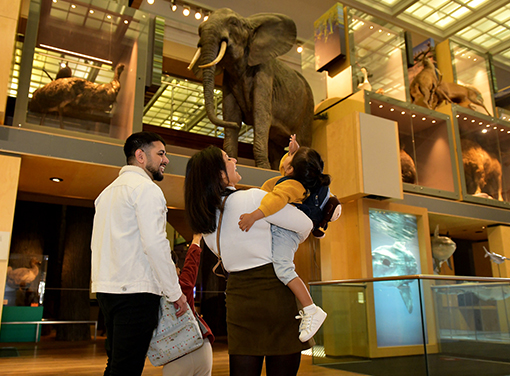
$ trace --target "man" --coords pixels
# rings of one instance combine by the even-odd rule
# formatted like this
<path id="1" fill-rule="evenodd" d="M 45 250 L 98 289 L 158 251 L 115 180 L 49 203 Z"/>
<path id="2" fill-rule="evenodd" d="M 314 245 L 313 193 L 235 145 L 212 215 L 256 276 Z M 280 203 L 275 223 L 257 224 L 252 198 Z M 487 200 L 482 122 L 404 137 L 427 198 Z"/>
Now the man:
<path id="1" fill-rule="evenodd" d="M 98 301 L 105 319 L 107 331 L 107 364 L 104 375 L 142 375 L 146 356 L 153 331 L 158 322 L 159 304 L 161 296 L 174 303 L 180 317 L 187 309 L 186 298 L 181 292 L 175 266 L 171 258 L 171 250 L 166 235 L 166 203 L 162 190 L 153 182 L 162 180 L 165 167 L 169 161 L 166 155 L 165 142 L 159 135 L 149 132 L 140 132 L 131 135 L 126 141 L 124 147 L 127 163 L 121 170 L 118 178 L 99 195 L 95 202 L 96 211 L 94 221 L 91 245 L 92 253 L 92 292 L 96 292 Z"/>

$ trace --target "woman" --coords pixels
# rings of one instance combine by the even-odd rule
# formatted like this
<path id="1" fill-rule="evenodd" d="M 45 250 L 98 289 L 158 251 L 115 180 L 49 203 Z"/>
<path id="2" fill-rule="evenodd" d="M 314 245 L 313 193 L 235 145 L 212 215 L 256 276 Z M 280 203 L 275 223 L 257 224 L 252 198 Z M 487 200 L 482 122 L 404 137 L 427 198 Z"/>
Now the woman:
<path id="1" fill-rule="evenodd" d="M 307 237 L 312 227 L 310 219 L 295 207 L 288 205 L 277 213 L 256 222 L 248 233 L 241 231 L 238 224 L 240 215 L 255 210 L 266 193 L 259 189 L 236 191 L 234 186 L 242 179 L 236 168 L 237 161 L 218 148 L 211 146 L 194 155 L 188 162 L 185 183 L 185 199 L 186 213 L 193 231 L 197 233 L 203 233 L 205 242 L 214 253 L 218 254 L 218 249 L 225 268 L 229 273 L 226 295 L 230 375 L 256 376 L 261 374 L 264 358 L 266 362 L 266 375 L 271 376 L 289 376 L 296 375 L 299 368 L 301 351 L 310 347 L 307 343 L 302 343 L 299 339 L 299 322 L 293 319 L 298 313 L 295 297 L 291 291 L 277 279 L 272 265 L 271 232 L 271 224 L 297 232 L 302 242 Z M 218 226 L 221 212 L 220 236 L 217 238 Z"/>
<path id="2" fill-rule="evenodd" d="M 213 359 L 212 344 L 214 341 L 214 336 L 206 323 L 202 317 L 198 316 L 199 324 L 203 332 L 204 342 L 200 348 L 163 366 L 163 376 L 210 376 L 212 371 Z M 202 250 L 200 246 L 202 235 L 198 234 L 194 234 L 192 243 L 187 252 L 183 268 L 179 275 L 179 283 L 183 292 L 191 309 L 195 315 L 194 294 L 194 288 L 196 283 L 200 261 L 200 257 Z"/>

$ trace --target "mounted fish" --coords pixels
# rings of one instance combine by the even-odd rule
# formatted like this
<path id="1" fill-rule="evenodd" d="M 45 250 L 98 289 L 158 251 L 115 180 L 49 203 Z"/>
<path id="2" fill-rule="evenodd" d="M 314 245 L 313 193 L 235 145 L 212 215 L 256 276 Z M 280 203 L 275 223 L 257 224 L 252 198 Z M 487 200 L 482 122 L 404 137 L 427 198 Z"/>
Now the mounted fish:
<path id="1" fill-rule="evenodd" d="M 385 245 L 377 247 L 372 253 L 373 277 L 403 276 L 406 275 L 413 275 L 418 274 L 418 266 L 415 256 L 408 250 L 403 242 L 396 242 L 392 245 Z M 393 285 L 399 290 L 403 301 L 409 313 L 413 312 L 413 302 L 411 294 L 411 289 L 409 285 L 413 280 L 398 280 L 385 283 Z"/>
<path id="2" fill-rule="evenodd" d="M 483 257 L 490 257 L 490 260 L 498 265 L 503 263 L 504 262 L 509 259 L 509 258 L 493 252 L 489 252 L 485 247 L 483 247 L 485 251 L 485 256 Z"/>
<path id="3" fill-rule="evenodd" d="M 452 241 L 452 239 L 446 236 L 439 236 L 439 223 L 435 229 L 433 238 L 431 239 L 432 254 L 434 261 L 434 271 L 436 274 L 440 274 L 441 267 L 444 262 L 446 262 L 450 269 L 453 270 L 450 259 L 456 249 L 456 243 Z"/>

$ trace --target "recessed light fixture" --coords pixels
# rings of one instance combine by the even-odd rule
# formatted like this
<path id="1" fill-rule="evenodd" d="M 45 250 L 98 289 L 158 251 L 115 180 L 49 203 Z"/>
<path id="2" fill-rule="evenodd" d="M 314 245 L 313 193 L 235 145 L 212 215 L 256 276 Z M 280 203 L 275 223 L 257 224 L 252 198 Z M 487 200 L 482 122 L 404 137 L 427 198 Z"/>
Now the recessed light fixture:
<path id="1" fill-rule="evenodd" d="M 58 177 L 51 177 L 50 179 L 52 182 L 59 183 L 63 181 L 63 179 Z"/>

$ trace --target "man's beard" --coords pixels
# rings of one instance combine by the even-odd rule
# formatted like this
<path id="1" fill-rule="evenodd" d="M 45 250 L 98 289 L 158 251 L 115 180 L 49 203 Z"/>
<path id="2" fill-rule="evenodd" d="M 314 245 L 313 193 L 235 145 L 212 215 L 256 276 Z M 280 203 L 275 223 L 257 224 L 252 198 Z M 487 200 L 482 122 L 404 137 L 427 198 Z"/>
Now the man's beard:
<path id="1" fill-rule="evenodd" d="M 164 177 L 164 175 L 160 172 L 159 167 L 159 166 L 155 168 L 151 166 L 147 166 L 147 171 L 151 173 L 153 180 L 158 181 L 162 181 Z"/>

